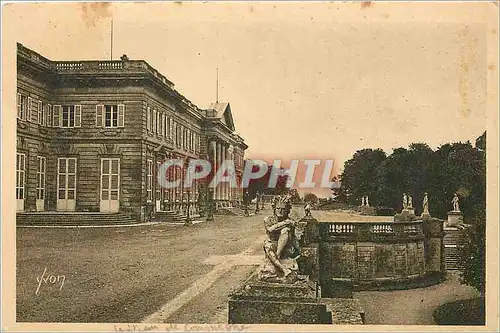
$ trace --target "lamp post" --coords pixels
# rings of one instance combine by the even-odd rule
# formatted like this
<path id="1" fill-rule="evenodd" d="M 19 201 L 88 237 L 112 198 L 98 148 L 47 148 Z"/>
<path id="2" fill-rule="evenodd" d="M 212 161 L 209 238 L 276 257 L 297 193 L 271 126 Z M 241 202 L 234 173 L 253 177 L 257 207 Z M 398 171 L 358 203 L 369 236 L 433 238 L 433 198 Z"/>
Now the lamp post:
<path id="1" fill-rule="evenodd" d="M 244 208 L 244 216 L 247 217 L 249 216 L 248 207 L 248 196 L 249 194 L 247 190 L 244 194 L 243 200 Z"/>

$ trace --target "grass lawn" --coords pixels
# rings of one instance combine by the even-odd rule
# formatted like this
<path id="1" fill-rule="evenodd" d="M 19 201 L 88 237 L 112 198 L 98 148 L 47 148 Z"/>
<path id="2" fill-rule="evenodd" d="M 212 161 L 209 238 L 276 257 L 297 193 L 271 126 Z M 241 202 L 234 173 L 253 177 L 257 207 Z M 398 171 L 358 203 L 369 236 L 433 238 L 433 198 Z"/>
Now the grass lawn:
<path id="1" fill-rule="evenodd" d="M 436 325 L 433 314 L 442 304 L 459 300 L 464 300 L 478 297 L 479 293 L 474 288 L 460 284 L 457 273 L 449 270 L 446 280 L 439 284 L 433 286 L 406 290 L 388 291 L 366 291 L 355 293 L 354 297 L 360 299 L 361 304 L 365 311 L 366 324 L 383 325 Z"/>
<path id="2" fill-rule="evenodd" d="M 446 303 L 439 307 L 433 314 L 435 322 L 440 325 L 485 325 L 485 298 L 483 297 L 471 298 L 473 299 L 462 300 Z"/>

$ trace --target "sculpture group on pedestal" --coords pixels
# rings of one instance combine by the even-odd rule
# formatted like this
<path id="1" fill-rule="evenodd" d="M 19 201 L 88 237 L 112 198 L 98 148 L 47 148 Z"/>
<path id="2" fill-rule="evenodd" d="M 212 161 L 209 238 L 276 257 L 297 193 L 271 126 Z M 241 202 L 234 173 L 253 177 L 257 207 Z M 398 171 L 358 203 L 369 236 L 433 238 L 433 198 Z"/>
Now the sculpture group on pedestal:
<path id="1" fill-rule="evenodd" d="M 280 197 L 276 202 L 275 214 L 264 219 L 265 229 L 268 237 L 265 241 L 263 247 L 265 255 L 265 262 L 259 267 L 258 274 L 258 278 L 262 281 L 284 283 L 293 283 L 299 279 L 297 274 L 298 268 L 297 260 L 300 255 L 300 248 L 295 233 L 296 222 L 289 217 L 292 205 L 290 199 L 286 197 Z"/>
<path id="2" fill-rule="evenodd" d="M 403 210 L 408 210 L 413 208 L 412 202 L 412 198 L 411 196 L 406 194 L 407 193 L 403 193 Z"/>
<path id="3" fill-rule="evenodd" d="M 361 206 L 364 206 L 369 207 L 369 201 L 368 196 L 363 196 L 361 199 Z"/>

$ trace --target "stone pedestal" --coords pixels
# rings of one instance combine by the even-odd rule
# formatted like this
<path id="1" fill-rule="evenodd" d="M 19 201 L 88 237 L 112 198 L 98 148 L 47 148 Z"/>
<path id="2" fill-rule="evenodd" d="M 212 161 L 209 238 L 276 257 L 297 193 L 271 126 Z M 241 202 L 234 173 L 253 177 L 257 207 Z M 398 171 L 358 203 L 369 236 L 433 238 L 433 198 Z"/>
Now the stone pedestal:
<path id="1" fill-rule="evenodd" d="M 445 224 L 446 227 L 451 227 L 463 225 L 463 216 L 461 212 L 459 211 L 451 211 L 449 212 L 448 213 L 448 219 L 446 223 Z"/>
<path id="2" fill-rule="evenodd" d="M 301 275 L 301 280 L 291 284 L 272 283 L 259 281 L 255 273 L 236 291 L 230 295 L 229 306 L 229 313 L 228 324 L 332 324 L 332 316 L 325 304 L 321 304 L 318 297 L 316 283 L 309 281 L 307 277 Z"/>
<path id="3" fill-rule="evenodd" d="M 394 221 L 397 222 L 410 222 L 416 220 L 417 218 L 414 213 L 414 209 L 412 208 L 410 209 L 403 209 L 400 214 L 396 214 L 394 217 Z"/>
<path id="4" fill-rule="evenodd" d="M 430 217 L 432 216 L 428 213 L 423 213 L 422 212 L 421 217 L 423 220 L 428 219 L 432 218 Z"/>
<path id="5" fill-rule="evenodd" d="M 361 210 L 360 209 L 361 215 L 368 215 L 372 216 L 376 215 L 376 208 L 371 206 L 360 206 Z"/>

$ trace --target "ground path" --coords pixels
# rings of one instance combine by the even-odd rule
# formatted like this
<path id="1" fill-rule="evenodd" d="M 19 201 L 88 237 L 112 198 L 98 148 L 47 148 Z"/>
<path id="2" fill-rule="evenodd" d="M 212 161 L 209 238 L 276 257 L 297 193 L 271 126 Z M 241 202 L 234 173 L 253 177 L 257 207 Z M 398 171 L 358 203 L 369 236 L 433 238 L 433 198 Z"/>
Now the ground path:
<path id="1" fill-rule="evenodd" d="M 117 228 L 18 228 L 17 239 L 17 321 L 44 322 L 157 322 L 180 323 L 225 323 L 227 319 L 227 296 L 251 273 L 262 257 L 261 247 L 264 234 L 262 220 L 265 214 L 245 218 L 225 216 L 216 217 L 216 221 L 187 226 L 162 224 Z M 389 292 L 361 292 L 356 294 L 365 310 L 367 324 L 433 324 L 432 313 L 440 304 L 450 301 L 475 297 L 477 293 L 472 289 L 460 285 L 455 274 L 451 274 L 445 283 L 427 288 Z M 340 219 L 353 218 L 351 213 L 339 212 L 338 214 L 313 211 L 319 218 Z M 64 285 L 38 282 L 45 269 L 46 276 L 65 276 Z M 294 218 L 300 217 L 301 212 L 294 211 Z"/>

